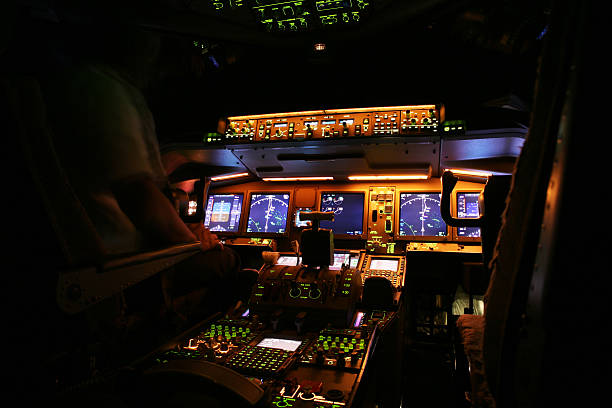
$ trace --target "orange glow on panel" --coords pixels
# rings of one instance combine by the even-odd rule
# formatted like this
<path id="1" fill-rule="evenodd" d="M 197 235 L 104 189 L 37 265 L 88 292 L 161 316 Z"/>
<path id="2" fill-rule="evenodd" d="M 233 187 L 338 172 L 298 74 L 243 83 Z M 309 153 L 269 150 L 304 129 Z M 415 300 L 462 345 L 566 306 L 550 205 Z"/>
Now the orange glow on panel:
<path id="1" fill-rule="evenodd" d="M 478 171 L 465 170 L 457 169 L 446 169 L 447 171 L 451 171 L 453 174 L 471 176 L 478 177 L 482 177 L 484 178 L 492 176 L 492 172 Z"/>
<path id="2" fill-rule="evenodd" d="M 329 176 L 315 176 L 311 177 L 288 177 L 266 178 L 261 179 L 264 181 L 328 181 L 333 180 L 333 177 Z"/>
<path id="3" fill-rule="evenodd" d="M 241 173 L 238 173 L 220 176 L 211 177 L 211 181 L 219 181 L 233 179 L 243 177 L 245 177 L 249 175 L 249 173 L 245 172 Z"/>
<path id="4" fill-rule="evenodd" d="M 381 174 L 383 175 L 354 175 L 348 176 L 348 180 L 363 181 L 390 180 L 426 180 L 429 178 L 428 175 L 422 174 L 414 174 L 392 175 L 387 175 Z"/>

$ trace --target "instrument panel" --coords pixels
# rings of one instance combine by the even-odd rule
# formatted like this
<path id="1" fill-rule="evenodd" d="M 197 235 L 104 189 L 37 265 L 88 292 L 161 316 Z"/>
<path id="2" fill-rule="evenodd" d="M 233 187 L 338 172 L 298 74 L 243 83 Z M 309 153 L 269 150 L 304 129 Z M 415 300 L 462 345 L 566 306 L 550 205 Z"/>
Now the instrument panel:
<path id="1" fill-rule="evenodd" d="M 244 143 L 257 143 L 279 141 L 300 141 L 318 139 L 364 138 L 383 136 L 415 136 L 434 135 L 438 133 L 440 123 L 444 120 L 444 110 L 442 106 L 434 105 L 406 105 L 406 106 L 309 111 L 229 117 L 227 127 L 224 135 L 226 144 Z"/>
<path id="2" fill-rule="evenodd" d="M 268 32 L 299 32 L 332 27 L 351 26 L 360 23 L 371 14 L 372 9 L 371 4 L 373 0 L 209 0 L 209 7 L 218 15 L 238 17 L 255 21 Z"/>
<path id="3" fill-rule="evenodd" d="M 309 226 L 309 222 L 299 220 L 299 214 L 310 211 L 334 212 L 334 221 L 321 221 L 320 228 L 331 229 L 336 240 L 364 240 L 363 248 L 372 253 L 401 253 L 406 250 L 408 242 L 451 243 L 477 243 L 480 239 L 478 229 L 460 229 L 447 226 L 440 214 L 440 186 L 438 178 L 428 180 L 390 183 L 376 182 L 330 183 L 326 184 L 253 182 L 215 188 L 211 188 L 205 214 L 204 225 L 221 237 L 282 238 L 287 241 L 299 238 L 301 231 Z M 452 197 L 452 213 L 459 217 L 473 217 L 479 215 L 478 198 L 483 184 L 461 181 Z M 298 196 L 308 190 L 309 201 L 305 201 Z M 446 248 L 438 244 L 437 249 Z"/>

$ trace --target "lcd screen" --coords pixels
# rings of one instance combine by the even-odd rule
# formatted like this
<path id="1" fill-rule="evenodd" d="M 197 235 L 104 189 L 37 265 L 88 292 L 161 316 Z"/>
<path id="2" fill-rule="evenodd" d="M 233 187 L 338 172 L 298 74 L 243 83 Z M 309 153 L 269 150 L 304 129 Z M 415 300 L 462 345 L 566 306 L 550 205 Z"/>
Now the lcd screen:
<path id="1" fill-rule="evenodd" d="M 334 253 L 334 261 L 333 265 L 330 265 L 329 268 L 331 270 L 341 270 L 343 264 L 349 264 L 349 260 L 350 254 L 348 253 Z"/>
<path id="2" fill-rule="evenodd" d="M 275 264 L 280 265 L 293 266 L 297 265 L 301 262 L 301 258 L 299 258 L 296 256 L 280 256 Z"/>
<path id="3" fill-rule="evenodd" d="M 284 233 L 286 229 L 290 195 L 286 193 L 252 193 L 251 198 L 248 219 L 247 232 L 274 233 Z"/>
<path id="4" fill-rule="evenodd" d="M 227 232 L 237 232 L 239 228 L 241 215 L 243 196 L 242 192 L 237 194 L 214 194 L 209 196 L 206 209 L 204 224 L 210 231 Z"/>
<path id="5" fill-rule="evenodd" d="M 437 193 L 400 193 L 400 208 L 399 215 L 400 219 L 399 226 L 399 236 L 447 236 L 447 227 L 441 216 L 440 207 L 440 202 L 441 194 Z"/>
<path id="6" fill-rule="evenodd" d="M 388 270 L 392 271 L 397 272 L 399 261 L 398 259 L 383 259 L 375 258 L 371 260 L 369 267 L 370 270 Z"/>
<path id="7" fill-rule="evenodd" d="M 295 340 L 275 338 L 265 338 L 256 345 L 259 347 L 272 348 L 277 349 L 281 349 L 287 351 L 295 351 L 300 345 L 302 341 Z"/>
<path id="8" fill-rule="evenodd" d="M 310 220 L 306 220 L 302 221 L 300 218 L 300 214 L 306 212 L 311 212 L 310 208 L 306 210 L 301 209 L 297 209 L 299 210 L 296 210 L 295 222 L 295 226 L 298 227 L 307 227 L 311 225 L 311 221 Z"/>
<path id="9" fill-rule="evenodd" d="M 364 193 L 322 193 L 321 200 L 320 211 L 334 213 L 334 221 L 320 221 L 320 227 L 331 229 L 336 234 L 359 235 L 363 233 Z"/>
<path id="10" fill-rule="evenodd" d="M 457 214 L 458 218 L 478 218 L 480 215 L 478 202 L 480 193 L 473 193 L 459 192 L 456 197 L 457 199 Z M 457 227 L 457 235 L 461 237 L 480 237 L 480 227 Z"/>

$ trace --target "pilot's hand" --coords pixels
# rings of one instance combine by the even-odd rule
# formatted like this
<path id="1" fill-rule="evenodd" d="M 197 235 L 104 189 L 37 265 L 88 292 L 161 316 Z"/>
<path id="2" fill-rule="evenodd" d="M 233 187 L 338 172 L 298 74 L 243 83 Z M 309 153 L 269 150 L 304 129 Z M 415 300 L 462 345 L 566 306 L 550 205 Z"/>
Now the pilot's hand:
<path id="1" fill-rule="evenodd" d="M 201 223 L 195 224 L 187 224 L 189 228 L 196 237 L 200 242 L 200 249 L 204 252 L 217 248 L 222 250 L 223 246 L 219 240 L 217 235 L 213 234 Z"/>

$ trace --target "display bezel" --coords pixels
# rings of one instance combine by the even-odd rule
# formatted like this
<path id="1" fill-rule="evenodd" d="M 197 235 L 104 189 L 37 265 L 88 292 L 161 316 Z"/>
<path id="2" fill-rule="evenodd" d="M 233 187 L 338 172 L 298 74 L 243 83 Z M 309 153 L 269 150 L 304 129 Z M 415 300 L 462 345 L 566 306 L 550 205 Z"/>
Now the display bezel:
<path id="1" fill-rule="evenodd" d="M 245 208 L 245 218 L 242 233 L 250 237 L 275 237 L 288 236 L 292 220 L 291 220 L 293 205 L 293 196 L 292 191 L 285 189 L 281 190 L 267 189 L 263 190 L 247 190 L 248 202 Z M 254 194 L 271 195 L 285 194 L 289 195 L 288 208 L 285 231 L 281 233 L 271 232 L 252 232 L 248 231 L 248 220 L 251 207 L 252 197 Z"/>
<path id="2" fill-rule="evenodd" d="M 460 189 L 462 190 L 457 190 L 453 192 L 452 200 L 451 205 L 451 212 L 455 218 L 459 218 L 458 213 L 458 195 L 462 193 L 473 193 L 480 194 L 482 190 L 478 190 Z M 453 239 L 458 242 L 481 242 L 481 237 L 469 237 L 459 236 L 458 231 L 458 227 L 453 227 Z M 482 236 L 482 229 L 481 234 Z"/>
<path id="3" fill-rule="evenodd" d="M 394 240 L 400 241 L 419 242 L 445 242 L 453 240 L 453 234 L 449 225 L 445 223 L 446 225 L 446 236 L 422 236 L 400 235 L 400 224 L 401 202 L 401 194 L 441 194 L 440 190 L 431 190 L 404 190 L 396 191 L 396 198 L 397 207 L 395 213 L 394 224 L 395 222 L 394 233 Z"/>
<path id="4" fill-rule="evenodd" d="M 217 192 L 215 193 L 210 193 L 206 196 L 204 207 L 205 205 L 205 212 L 207 207 L 209 198 L 212 196 L 229 195 L 242 195 L 241 205 L 240 218 L 237 231 L 210 231 L 214 234 L 220 236 L 231 236 L 241 234 L 242 229 L 244 220 L 245 194 L 244 192 Z M 202 222 L 205 222 L 206 213 Z"/>
<path id="5" fill-rule="evenodd" d="M 362 223 L 362 233 L 353 235 L 351 234 L 341 234 L 334 232 L 334 238 L 344 240 L 349 239 L 349 240 L 353 239 L 357 240 L 361 239 L 365 239 L 366 235 L 367 225 L 367 216 L 366 199 L 367 195 L 365 190 L 361 189 L 357 190 L 338 190 L 340 189 L 329 190 L 318 190 L 316 200 L 317 198 L 316 207 L 320 211 L 321 207 L 322 197 L 323 194 L 360 194 L 363 196 Z"/>

